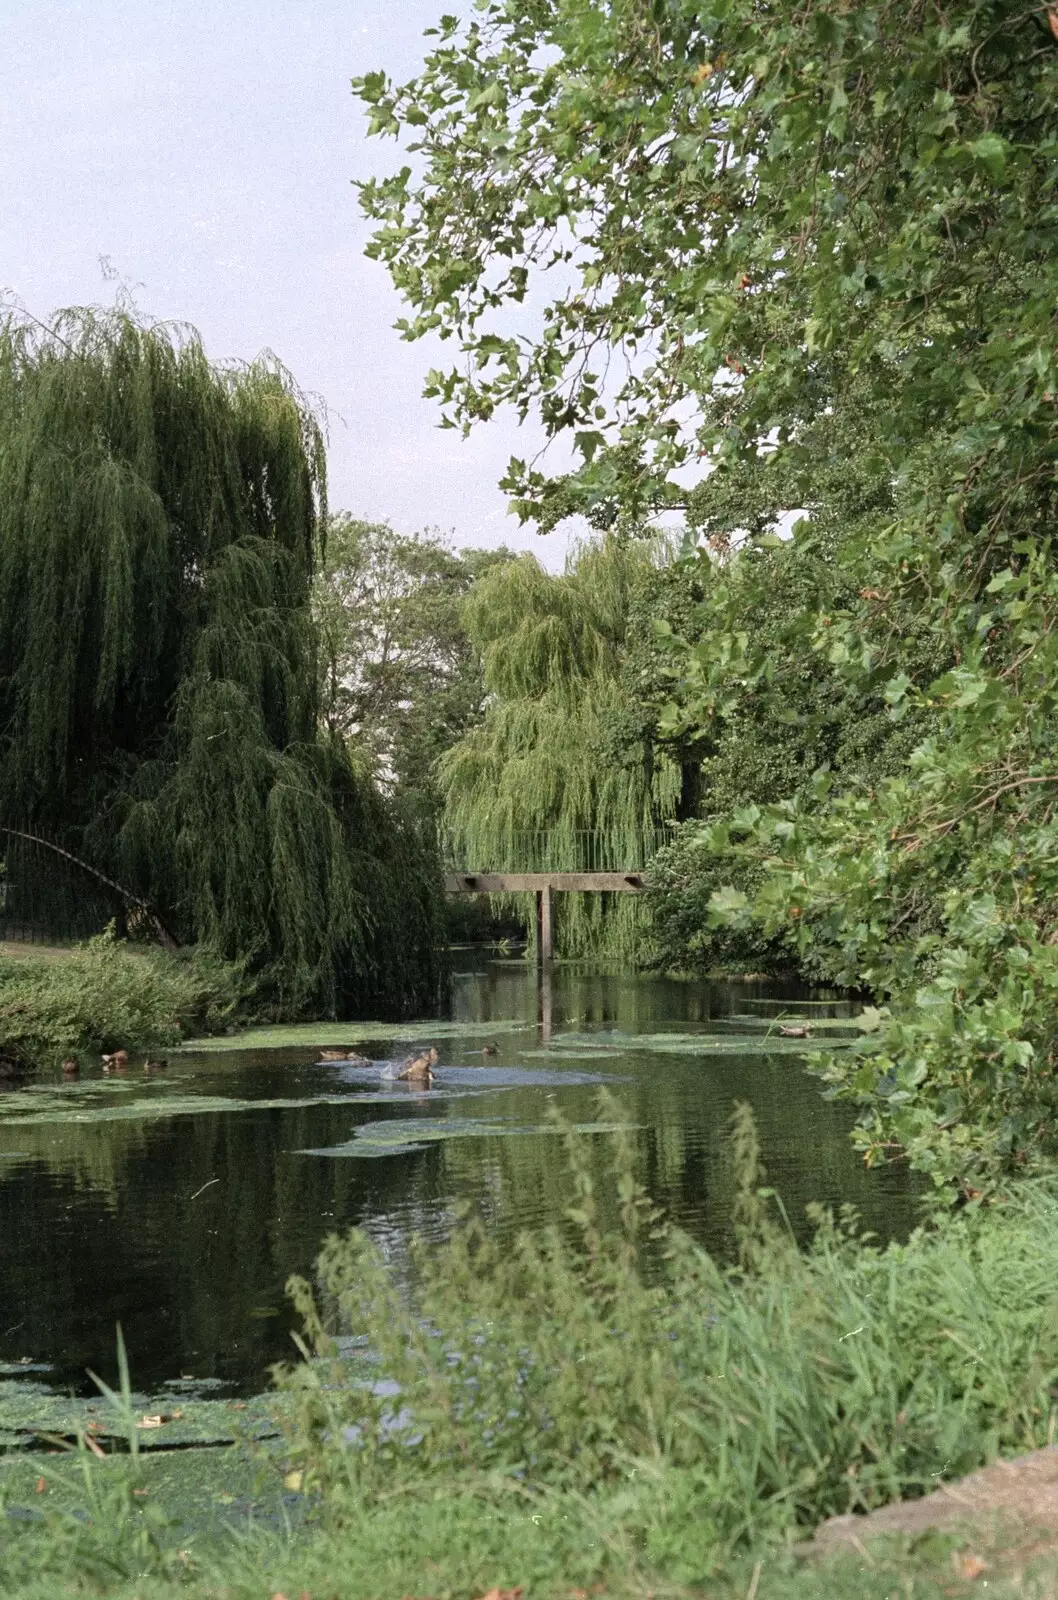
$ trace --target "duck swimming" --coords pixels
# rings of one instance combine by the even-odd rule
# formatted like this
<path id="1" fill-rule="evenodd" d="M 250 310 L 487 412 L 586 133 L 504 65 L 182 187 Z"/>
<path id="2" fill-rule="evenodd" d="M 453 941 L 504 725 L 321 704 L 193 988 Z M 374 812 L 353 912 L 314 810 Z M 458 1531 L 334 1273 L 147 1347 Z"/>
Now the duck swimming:
<path id="1" fill-rule="evenodd" d="M 75 1057 L 71 1057 L 63 1060 L 61 1066 L 63 1077 L 68 1079 L 76 1077 L 79 1072 L 79 1063 Z"/>
<path id="2" fill-rule="evenodd" d="M 398 1080 L 427 1085 L 431 1084 L 434 1076 L 432 1069 L 439 1059 L 437 1048 L 431 1046 L 406 1060 L 397 1075 Z"/>
<path id="3" fill-rule="evenodd" d="M 486 1058 L 498 1056 L 499 1052 L 499 1047 L 494 1043 L 487 1043 L 482 1049 L 464 1052 L 466 1055 L 472 1057 L 481 1056 Z"/>

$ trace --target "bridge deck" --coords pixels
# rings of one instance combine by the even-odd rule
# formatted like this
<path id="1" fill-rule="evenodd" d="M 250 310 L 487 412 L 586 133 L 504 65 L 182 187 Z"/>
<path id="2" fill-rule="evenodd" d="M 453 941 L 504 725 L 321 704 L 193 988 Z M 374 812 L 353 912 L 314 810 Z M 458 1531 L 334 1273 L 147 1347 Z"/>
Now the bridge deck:
<path id="1" fill-rule="evenodd" d="M 547 965 L 553 957 L 553 892 L 603 892 L 618 893 L 641 892 L 646 886 L 645 874 L 640 870 L 634 869 L 626 872 L 602 871 L 509 873 L 447 873 L 445 880 L 446 891 L 453 894 L 533 893 L 536 897 L 537 949 L 539 960 Z"/>
<path id="2" fill-rule="evenodd" d="M 645 874 L 641 869 L 625 872 L 597 871 L 593 872 L 479 873 L 447 873 L 445 880 L 446 891 L 453 894 L 542 892 L 546 890 L 564 892 L 641 892 L 646 886 Z"/>

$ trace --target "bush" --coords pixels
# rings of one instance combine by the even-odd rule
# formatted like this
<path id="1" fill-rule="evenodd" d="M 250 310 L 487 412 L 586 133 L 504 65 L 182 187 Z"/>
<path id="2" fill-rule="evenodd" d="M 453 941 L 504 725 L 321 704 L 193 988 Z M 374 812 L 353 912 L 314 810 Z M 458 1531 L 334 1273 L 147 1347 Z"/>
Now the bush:
<path id="1" fill-rule="evenodd" d="M 799 969 L 796 947 L 784 930 L 768 936 L 756 922 L 743 927 L 724 924 L 714 913 L 713 896 L 732 889 L 750 899 L 758 887 L 764 871 L 759 864 L 713 851 L 699 821 L 681 825 L 671 842 L 651 857 L 647 901 L 651 917 L 651 964 L 669 971 L 788 974 Z"/>
<path id="2" fill-rule="evenodd" d="M 24 1068 L 51 1063 L 65 1056 L 117 1049 L 148 1050 L 175 1044 L 190 1030 L 217 1031 L 231 1021 L 245 995 L 240 971 L 201 948 L 171 953 L 131 946 L 118 939 L 112 929 L 59 956 L 0 960 L 0 1060 Z"/>

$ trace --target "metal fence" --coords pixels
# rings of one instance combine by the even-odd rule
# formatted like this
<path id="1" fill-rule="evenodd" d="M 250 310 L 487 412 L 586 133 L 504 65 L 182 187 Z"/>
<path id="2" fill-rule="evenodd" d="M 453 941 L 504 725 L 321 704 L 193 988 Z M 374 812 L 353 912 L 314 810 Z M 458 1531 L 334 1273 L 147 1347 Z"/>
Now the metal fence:
<path id="1" fill-rule="evenodd" d="M 42 839 L 26 837 L 18 831 L 0 824 L 0 939 L 55 944 L 75 943 L 102 931 L 112 919 L 123 928 L 126 908 L 122 895 L 85 872 L 77 863 L 57 853 Z"/>
<path id="2" fill-rule="evenodd" d="M 447 834 L 441 838 L 445 870 L 465 873 L 575 871 L 627 871 L 645 868 L 659 848 L 671 841 L 672 831 L 666 828 L 654 828 L 618 835 L 590 831 L 560 832 L 547 830 L 511 832 L 488 849 L 467 850 L 461 841 Z"/>

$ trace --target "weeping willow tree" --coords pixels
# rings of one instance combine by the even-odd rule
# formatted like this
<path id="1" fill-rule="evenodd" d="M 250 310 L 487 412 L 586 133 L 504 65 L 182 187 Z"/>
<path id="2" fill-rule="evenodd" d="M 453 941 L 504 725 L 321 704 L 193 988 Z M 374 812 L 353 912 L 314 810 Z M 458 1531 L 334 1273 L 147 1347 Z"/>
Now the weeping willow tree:
<path id="1" fill-rule="evenodd" d="M 488 700 L 484 720 L 445 755 L 441 767 L 449 850 L 469 870 L 619 870 L 640 864 L 660 825 L 677 814 L 683 777 L 679 765 L 650 739 L 649 722 L 628 691 L 623 674 L 635 586 L 649 578 L 655 555 L 648 546 L 612 536 L 576 551 L 562 577 L 550 576 L 530 554 L 484 574 L 465 603 L 464 625 L 482 657 Z M 566 956 L 601 954 L 635 956 L 642 942 L 641 908 L 635 895 L 564 894 L 557 898 L 556 947 Z"/>
<path id="2" fill-rule="evenodd" d="M 275 359 L 218 369 L 192 333 L 138 323 L 126 313 L 64 312 L 49 330 L 13 316 L 0 323 L 0 812 L 58 835 L 153 902 L 185 941 L 207 941 L 226 957 L 244 960 L 284 1012 L 420 1008 L 436 995 L 437 872 L 433 855 L 410 819 L 382 800 L 342 746 L 318 731 L 316 642 L 308 599 L 326 515 L 324 445 L 316 418 Z"/>

